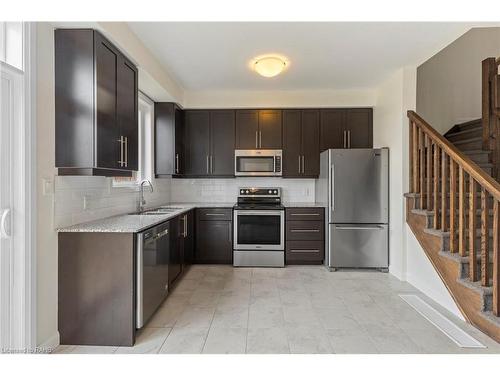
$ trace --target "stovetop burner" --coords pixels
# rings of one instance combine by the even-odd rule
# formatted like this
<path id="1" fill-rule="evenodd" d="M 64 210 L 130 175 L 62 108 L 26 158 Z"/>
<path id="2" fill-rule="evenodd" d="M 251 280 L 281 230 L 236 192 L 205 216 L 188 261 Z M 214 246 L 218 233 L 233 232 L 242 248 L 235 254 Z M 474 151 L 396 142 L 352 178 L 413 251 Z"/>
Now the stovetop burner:
<path id="1" fill-rule="evenodd" d="M 276 187 L 268 188 L 245 187 L 239 189 L 239 193 L 237 203 L 233 208 L 240 210 L 283 210 L 284 208 L 281 203 L 281 188 Z"/>

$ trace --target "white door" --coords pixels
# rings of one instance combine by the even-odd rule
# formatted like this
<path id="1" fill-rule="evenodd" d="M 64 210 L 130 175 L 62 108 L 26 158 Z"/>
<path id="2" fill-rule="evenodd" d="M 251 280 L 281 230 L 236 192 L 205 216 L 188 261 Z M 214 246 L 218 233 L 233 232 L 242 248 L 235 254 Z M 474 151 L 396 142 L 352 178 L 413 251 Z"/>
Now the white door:
<path id="1" fill-rule="evenodd" d="M 16 101 L 15 95 L 18 88 L 16 73 L 6 65 L 2 65 L 1 72 L 0 103 L 0 114 L 1 118 L 0 135 L 0 345 L 2 349 L 11 348 L 11 326 L 12 288 L 12 283 L 13 241 L 11 224 L 13 198 L 12 193 L 11 142 L 13 128 L 18 117 L 16 113 L 15 103 Z"/>

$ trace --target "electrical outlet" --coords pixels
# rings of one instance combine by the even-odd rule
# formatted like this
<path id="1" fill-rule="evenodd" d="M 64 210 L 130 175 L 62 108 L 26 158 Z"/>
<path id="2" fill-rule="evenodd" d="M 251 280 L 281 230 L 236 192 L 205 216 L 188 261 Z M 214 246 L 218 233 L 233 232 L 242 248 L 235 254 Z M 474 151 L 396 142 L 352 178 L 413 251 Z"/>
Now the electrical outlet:
<path id="1" fill-rule="evenodd" d="M 42 194 L 45 196 L 53 195 L 54 193 L 54 185 L 52 180 L 50 179 L 45 178 L 43 179 L 42 180 Z"/>
<path id="2" fill-rule="evenodd" d="M 88 210 L 89 202 L 89 196 L 85 195 L 83 197 L 83 211 Z"/>

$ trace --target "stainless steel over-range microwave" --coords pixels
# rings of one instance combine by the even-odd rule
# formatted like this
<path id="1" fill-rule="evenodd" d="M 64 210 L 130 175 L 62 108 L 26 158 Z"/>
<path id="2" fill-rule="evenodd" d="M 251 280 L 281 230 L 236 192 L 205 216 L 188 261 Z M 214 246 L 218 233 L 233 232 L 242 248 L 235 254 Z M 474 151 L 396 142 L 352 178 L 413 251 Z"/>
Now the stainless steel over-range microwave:
<path id="1" fill-rule="evenodd" d="M 282 150 L 235 150 L 235 176 L 282 176 Z"/>

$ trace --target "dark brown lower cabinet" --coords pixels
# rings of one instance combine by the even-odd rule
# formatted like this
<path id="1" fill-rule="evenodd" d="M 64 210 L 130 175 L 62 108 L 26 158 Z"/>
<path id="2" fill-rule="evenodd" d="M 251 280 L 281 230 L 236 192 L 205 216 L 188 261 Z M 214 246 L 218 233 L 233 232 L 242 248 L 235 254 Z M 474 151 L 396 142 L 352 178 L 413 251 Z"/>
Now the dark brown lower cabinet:
<path id="1" fill-rule="evenodd" d="M 130 346 L 134 344 L 135 334 L 135 235 L 131 233 L 59 233 L 58 258 L 58 327 L 60 335 L 60 343 L 66 345 L 85 345 Z"/>
<path id="2" fill-rule="evenodd" d="M 233 249 L 232 242 L 232 209 L 224 208 L 213 208 L 208 209 L 196 209 L 196 236 L 195 259 L 195 263 L 208 264 L 232 264 Z"/>
<path id="3" fill-rule="evenodd" d="M 324 208 L 315 208 L 302 207 L 300 208 L 286 208 L 286 253 L 285 260 L 286 264 L 322 264 L 324 260 L 325 234 Z"/>

